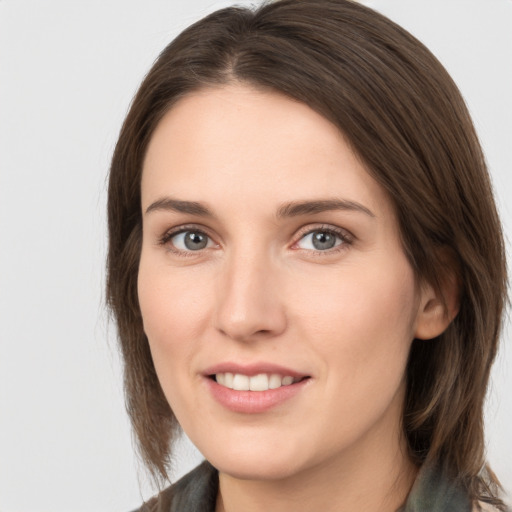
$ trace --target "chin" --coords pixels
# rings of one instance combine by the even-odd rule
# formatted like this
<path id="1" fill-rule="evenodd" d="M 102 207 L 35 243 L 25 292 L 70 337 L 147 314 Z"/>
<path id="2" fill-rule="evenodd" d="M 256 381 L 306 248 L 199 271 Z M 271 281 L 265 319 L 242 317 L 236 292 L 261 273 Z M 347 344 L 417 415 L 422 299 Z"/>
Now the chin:
<path id="1" fill-rule="evenodd" d="M 200 450 L 208 461 L 220 472 L 229 475 L 234 478 L 245 480 L 279 480 L 289 478 L 301 470 L 307 463 L 308 457 L 304 446 L 297 446 L 293 443 L 285 443 L 282 439 L 271 442 L 261 442 L 247 438 L 241 443 L 230 441 L 216 443 L 216 445 L 207 447 L 200 447 Z"/>
<path id="2" fill-rule="evenodd" d="M 296 474 L 300 471 L 300 466 L 297 466 L 295 461 L 279 459 L 261 461 L 248 458 L 241 460 L 241 457 L 235 457 L 231 458 L 223 457 L 223 460 L 217 461 L 209 459 L 210 463 L 220 472 L 241 480 L 264 481 L 272 480 L 275 481 L 288 479 Z"/>

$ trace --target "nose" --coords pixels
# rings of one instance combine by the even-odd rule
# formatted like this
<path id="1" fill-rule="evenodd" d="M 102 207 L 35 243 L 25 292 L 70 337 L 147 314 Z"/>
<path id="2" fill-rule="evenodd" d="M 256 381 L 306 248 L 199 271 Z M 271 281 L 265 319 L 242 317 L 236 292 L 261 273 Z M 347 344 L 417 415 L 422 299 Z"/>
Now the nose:
<path id="1" fill-rule="evenodd" d="M 276 337 L 285 331 L 287 324 L 284 299 L 280 285 L 281 280 L 278 271 L 266 255 L 234 255 L 226 262 L 218 285 L 215 318 L 217 330 L 227 337 L 239 341 L 251 341 Z"/>

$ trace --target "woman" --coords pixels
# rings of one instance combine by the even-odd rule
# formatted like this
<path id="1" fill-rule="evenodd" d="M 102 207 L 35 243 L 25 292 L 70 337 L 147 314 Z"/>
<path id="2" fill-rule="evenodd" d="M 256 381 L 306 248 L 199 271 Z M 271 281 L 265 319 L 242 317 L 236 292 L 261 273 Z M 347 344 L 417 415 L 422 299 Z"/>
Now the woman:
<path id="1" fill-rule="evenodd" d="M 109 190 L 108 299 L 117 320 L 124 359 L 129 412 L 145 462 L 154 476 L 165 478 L 174 436 L 180 425 L 208 460 L 141 510 L 233 511 L 240 510 L 474 510 L 489 506 L 505 510 L 498 496 L 499 483 L 484 462 L 482 409 L 490 368 L 496 353 L 505 298 L 506 276 L 502 235 L 480 146 L 460 93 L 438 61 L 417 40 L 384 17 L 354 2 L 338 0 L 283 0 L 252 10 L 233 8 L 216 12 L 187 29 L 163 51 L 138 91 L 125 122 L 112 161 Z"/>

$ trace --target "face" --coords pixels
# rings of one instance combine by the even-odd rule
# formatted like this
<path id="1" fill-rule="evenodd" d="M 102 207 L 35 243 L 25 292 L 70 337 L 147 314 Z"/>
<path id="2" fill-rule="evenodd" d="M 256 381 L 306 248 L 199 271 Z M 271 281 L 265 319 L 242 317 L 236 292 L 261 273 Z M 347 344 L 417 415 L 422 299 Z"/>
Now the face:
<path id="1" fill-rule="evenodd" d="M 167 400 L 186 433 L 209 461 L 221 471 L 242 478 L 282 478 L 323 465 L 349 461 L 398 442 L 404 391 L 404 373 L 410 345 L 420 325 L 424 299 L 400 243 L 397 223 L 391 203 L 379 185 L 372 179 L 335 126 L 307 106 L 277 94 L 235 85 L 199 91 L 181 99 L 162 119 L 152 137 L 144 163 L 142 182 L 143 238 L 138 281 L 140 307 L 156 370 Z"/>

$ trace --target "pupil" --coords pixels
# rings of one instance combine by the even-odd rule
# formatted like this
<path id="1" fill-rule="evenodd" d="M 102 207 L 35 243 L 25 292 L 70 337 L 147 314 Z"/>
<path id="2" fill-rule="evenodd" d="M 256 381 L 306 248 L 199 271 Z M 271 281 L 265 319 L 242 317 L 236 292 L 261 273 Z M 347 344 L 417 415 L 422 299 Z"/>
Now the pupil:
<path id="1" fill-rule="evenodd" d="M 334 247 L 336 241 L 335 236 L 329 233 L 325 232 L 317 232 L 313 234 L 312 242 L 314 247 L 321 250 L 329 249 Z"/>
<path id="2" fill-rule="evenodd" d="M 207 244 L 207 237 L 199 233 L 190 232 L 186 234 L 184 240 L 185 246 L 190 250 L 197 250 L 205 248 Z"/>

